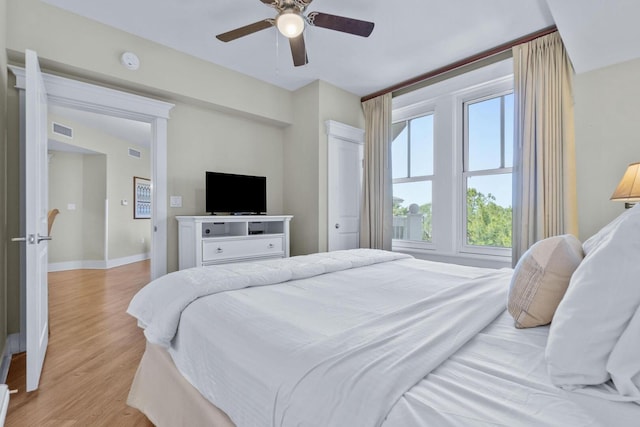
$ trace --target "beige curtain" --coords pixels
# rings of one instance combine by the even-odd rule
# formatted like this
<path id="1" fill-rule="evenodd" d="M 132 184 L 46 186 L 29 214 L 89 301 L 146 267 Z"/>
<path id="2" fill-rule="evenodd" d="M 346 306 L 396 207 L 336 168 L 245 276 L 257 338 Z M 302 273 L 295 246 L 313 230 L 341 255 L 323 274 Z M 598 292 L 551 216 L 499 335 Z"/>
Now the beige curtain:
<path id="1" fill-rule="evenodd" d="M 513 261 L 514 266 L 522 254 L 536 241 L 552 236 L 567 233 L 577 235 L 577 200 L 576 193 L 574 117 L 572 83 L 573 69 L 559 34 L 556 32 L 513 48 L 514 68 L 514 91 L 515 125 L 513 191 Z"/>
<path id="2" fill-rule="evenodd" d="M 391 250 L 392 230 L 392 188 L 391 165 L 391 92 L 362 103 L 365 117 L 365 141 L 363 191 L 363 207 L 361 216 L 360 237 L 360 247 Z"/>

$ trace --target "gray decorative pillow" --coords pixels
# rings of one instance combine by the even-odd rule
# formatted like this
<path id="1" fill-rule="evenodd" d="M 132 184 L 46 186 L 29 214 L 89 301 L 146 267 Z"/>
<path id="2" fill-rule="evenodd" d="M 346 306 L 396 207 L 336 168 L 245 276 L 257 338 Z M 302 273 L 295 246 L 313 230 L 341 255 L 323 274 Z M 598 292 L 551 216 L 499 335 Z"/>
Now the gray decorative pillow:
<path id="1" fill-rule="evenodd" d="M 582 260 L 584 256 L 581 242 L 573 235 L 567 234 L 551 237 L 537 242 L 526 251 L 516 265 L 511 282 L 507 307 L 509 312 L 514 318 L 516 328 L 529 328 L 549 324 L 553 317 L 555 312 L 567 289 L 572 275 Z"/>

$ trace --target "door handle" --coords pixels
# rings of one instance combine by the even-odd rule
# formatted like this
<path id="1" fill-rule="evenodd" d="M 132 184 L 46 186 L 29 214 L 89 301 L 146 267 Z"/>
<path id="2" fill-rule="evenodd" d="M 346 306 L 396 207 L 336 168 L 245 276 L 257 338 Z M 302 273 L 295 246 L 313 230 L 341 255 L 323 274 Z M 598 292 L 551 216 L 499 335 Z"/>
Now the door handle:
<path id="1" fill-rule="evenodd" d="M 335 226 L 336 229 L 339 229 L 340 228 L 340 224 L 338 223 L 336 223 Z"/>
<path id="2" fill-rule="evenodd" d="M 30 244 L 34 244 L 35 242 L 35 236 L 32 234 L 31 234 L 27 237 L 19 237 L 11 238 L 11 241 L 14 242 L 27 242 Z"/>
<path id="3" fill-rule="evenodd" d="M 50 236 L 42 236 L 38 234 L 37 244 L 38 243 L 40 243 L 42 241 L 48 241 L 52 240 L 52 237 Z"/>

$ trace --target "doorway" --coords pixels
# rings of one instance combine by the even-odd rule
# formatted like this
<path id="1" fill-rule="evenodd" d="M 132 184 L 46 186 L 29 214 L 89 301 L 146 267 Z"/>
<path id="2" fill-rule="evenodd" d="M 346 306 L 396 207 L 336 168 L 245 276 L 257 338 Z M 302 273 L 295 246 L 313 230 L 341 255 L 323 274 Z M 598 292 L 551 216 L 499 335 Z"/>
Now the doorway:
<path id="1" fill-rule="evenodd" d="M 147 123 L 62 107 L 53 105 L 49 109 L 49 210 L 57 210 L 58 214 L 51 229 L 52 240 L 49 244 L 49 272 L 77 269 L 107 269 L 145 260 L 150 258 L 151 226 L 151 211 L 144 215 L 135 215 L 134 179 L 140 177 L 149 180 L 151 168 L 150 150 L 151 130 Z"/>
<path id="2" fill-rule="evenodd" d="M 173 104 L 49 74 L 43 73 L 42 76 L 48 97 L 47 101 L 50 106 L 58 106 L 149 123 L 151 130 L 151 144 L 149 157 L 151 161 L 151 212 L 153 213 L 150 226 L 151 232 L 150 252 L 151 278 L 157 278 L 167 273 L 167 184 L 166 180 L 167 158 L 167 123 Z M 26 283 L 21 273 L 21 286 L 20 333 L 16 343 L 10 345 L 11 354 L 26 350 Z M 24 129 L 25 96 L 26 78 L 25 69 L 21 67 L 9 66 L 10 71 L 16 76 L 16 87 L 19 91 L 19 96 L 21 115 L 21 125 Z M 24 131 L 20 137 L 24 139 Z"/>

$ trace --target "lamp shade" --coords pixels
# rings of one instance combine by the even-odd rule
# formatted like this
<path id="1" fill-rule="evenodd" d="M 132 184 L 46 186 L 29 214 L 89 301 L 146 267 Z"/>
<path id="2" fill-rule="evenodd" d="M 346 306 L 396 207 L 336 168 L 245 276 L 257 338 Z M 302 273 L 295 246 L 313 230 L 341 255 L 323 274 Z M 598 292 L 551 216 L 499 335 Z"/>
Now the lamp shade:
<path id="1" fill-rule="evenodd" d="M 628 202 L 631 201 L 640 201 L 640 162 L 629 165 L 619 184 L 611 197 L 611 200 Z"/>
<path id="2" fill-rule="evenodd" d="M 291 11 L 285 10 L 277 17 L 276 22 L 277 27 L 280 32 L 286 37 L 290 38 L 294 38 L 298 36 L 303 32 L 304 28 L 304 18 L 298 13 Z"/>

